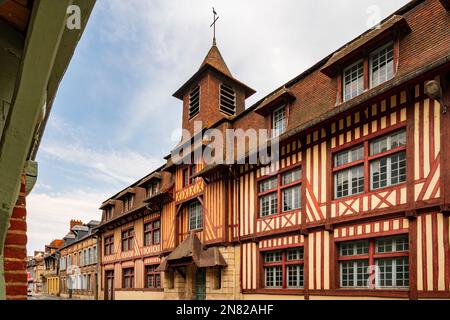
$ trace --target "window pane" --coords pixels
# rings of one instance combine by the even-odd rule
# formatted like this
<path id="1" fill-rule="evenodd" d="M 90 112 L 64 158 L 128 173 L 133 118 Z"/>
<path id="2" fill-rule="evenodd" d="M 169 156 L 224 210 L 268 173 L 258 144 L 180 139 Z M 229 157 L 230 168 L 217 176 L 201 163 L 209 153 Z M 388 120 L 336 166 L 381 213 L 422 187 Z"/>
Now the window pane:
<path id="1" fill-rule="evenodd" d="M 335 185 L 334 184 L 335 192 L 335 198 L 338 198 L 350 195 L 358 194 L 364 192 L 364 166 L 358 166 L 336 172 L 334 175 Z"/>
<path id="2" fill-rule="evenodd" d="M 371 54 L 371 86 L 374 87 L 392 78 L 394 73 L 393 56 L 393 45 L 390 45 L 377 51 Z"/>
<path id="3" fill-rule="evenodd" d="M 406 181 L 406 152 L 401 152 L 396 154 L 378 159 L 371 162 L 371 173 L 372 189 L 376 189 L 384 187 L 401 183 Z"/>
<path id="4" fill-rule="evenodd" d="M 303 247 L 301 247 L 299 248 L 291 249 L 287 250 L 287 261 L 303 260 Z"/>
<path id="5" fill-rule="evenodd" d="M 380 153 L 385 152 L 398 147 L 406 146 L 406 130 L 403 129 L 377 139 L 372 141 L 370 144 L 370 154 L 375 155 Z"/>
<path id="6" fill-rule="evenodd" d="M 281 262 L 282 260 L 282 252 L 280 251 L 272 251 L 270 252 L 266 252 L 264 255 L 264 262 L 268 262 L 266 263 L 273 262 Z"/>
<path id="7" fill-rule="evenodd" d="M 383 259 L 377 259 L 376 262 L 379 272 L 378 286 L 382 287 L 407 287 L 409 284 L 409 264 L 408 257 L 397 257 L 399 258 Z"/>
<path id="8" fill-rule="evenodd" d="M 159 244 L 160 242 L 160 230 L 158 229 L 157 231 L 156 229 L 153 233 L 153 244 Z"/>
<path id="9" fill-rule="evenodd" d="M 398 287 L 405 287 L 409 286 L 409 262 L 407 257 L 401 257 L 395 259 L 396 270 L 395 271 L 395 279 L 396 277 L 395 285 Z"/>
<path id="10" fill-rule="evenodd" d="M 151 245 L 151 233 L 145 233 L 144 238 L 144 245 L 147 246 Z"/>
<path id="11" fill-rule="evenodd" d="M 278 287 L 282 287 L 282 267 L 280 266 L 276 266 L 272 267 L 266 267 L 264 268 L 265 274 L 265 286 L 268 287 L 274 287 L 272 288 Z"/>
<path id="12" fill-rule="evenodd" d="M 286 185 L 292 183 L 301 179 L 302 175 L 301 169 L 299 168 L 294 170 L 293 170 L 283 174 L 282 177 L 282 185 Z"/>
<path id="13" fill-rule="evenodd" d="M 368 240 L 357 240 L 359 241 L 344 242 L 340 244 L 340 255 L 343 256 L 361 255 L 368 254 L 369 243 Z"/>
<path id="14" fill-rule="evenodd" d="M 371 162 L 372 189 L 377 189 L 385 187 L 388 185 L 388 158 L 382 158 Z"/>
<path id="15" fill-rule="evenodd" d="M 260 197 L 260 217 L 264 217 L 272 215 L 277 214 L 277 206 L 278 204 L 277 193 L 274 193 Z"/>
<path id="16" fill-rule="evenodd" d="M 301 207 L 301 190 L 300 186 L 297 186 L 293 187 L 282 190 L 283 204 L 283 212 L 285 212 L 297 209 Z"/>
<path id="17" fill-rule="evenodd" d="M 389 184 L 394 185 L 406 181 L 406 152 L 402 152 L 391 156 L 390 160 L 391 168 L 391 183 Z"/>
<path id="18" fill-rule="evenodd" d="M 409 251 L 408 250 L 408 237 L 407 235 L 403 235 L 401 236 L 391 237 L 381 238 L 377 239 L 375 243 L 375 249 L 376 253 L 397 252 Z"/>
<path id="19" fill-rule="evenodd" d="M 203 227 L 203 212 L 201 204 L 198 202 L 194 202 L 189 205 L 189 230 L 193 230 L 200 229 Z"/>
<path id="20" fill-rule="evenodd" d="M 276 177 L 261 181 L 259 185 L 260 192 L 263 192 L 277 188 L 278 184 L 278 181 Z"/>
<path id="21" fill-rule="evenodd" d="M 303 287 L 304 284 L 303 265 L 291 265 L 287 266 L 287 287 L 292 288 L 298 288 Z"/>
<path id="22" fill-rule="evenodd" d="M 340 267 L 341 273 L 340 272 L 341 278 L 341 287 L 353 287 L 354 285 L 354 266 L 353 261 L 345 261 L 340 263 Z"/>
<path id="23" fill-rule="evenodd" d="M 340 272 L 341 270 L 340 277 L 341 287 L 366 287 L 368 278 L 368 260 L 354 260 L 350 261 L 346 261 L 340 262 Z"/>
<path id="24" fill-rule="evenodd" d="M 369 274 L 368 273 L 368 264 L 369 264 L 367 260 L 360 260 L 355 262 L 356 266 L 355 265 L 356 273 L 356 286 L 359 287 L 366 287 Z"/>
<path id="25" fill-rule="evenodd" d="M 272 119 L 272 137 L 276 137 L 285 132 L 286 128 L 285 110 L 285 106 L 282 106 L 273 112 Z"/>
<path id="26" fill-rule="evenodd" d="M 364 156 L 364 149 L 363 145 L 356 147 L 349 150 L 346 150 L 338 153 L 334 155 L 334 164 L 336 167 L 349 163 L 360 160 L 362 160 Z"/>
<path id="27" fill-rule="evenodd" d="M 364 74 L 363 61 L 355 64 L 351 66 L 344 71 L 344 102 L 362 93 L 364 89 Z"/>

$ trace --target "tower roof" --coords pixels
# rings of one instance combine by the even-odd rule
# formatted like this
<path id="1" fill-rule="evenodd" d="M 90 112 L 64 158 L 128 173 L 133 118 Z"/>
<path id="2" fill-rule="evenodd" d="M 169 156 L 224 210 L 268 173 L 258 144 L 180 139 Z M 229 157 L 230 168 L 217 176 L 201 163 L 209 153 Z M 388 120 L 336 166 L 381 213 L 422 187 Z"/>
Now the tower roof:
<path id="1" fill-rule="evenodd" d="M 218 48 L 215 43 L 214 43 L 207 54 L 203 62 L 200 67 L 200 70 L 204 65 L 209 65 L 218 70 L 229 77 L 232 77 L 231 73 L 224 60 Z"/>
<path id="2" fill-rule="evenodd" d="M 183 99 L 183 95 L 192 83 L 197 80 L 202 75 L 204 71 L 208 69 L 212 69 L 218 72 L 224 76 L 228 78 L 244 89 L 246 98 L 254 94 L 255 91 L 233 77 L 222 56 L 214 40 L 212 47 L 208 52 L 199 69 L 196 73 L 179 88 L 173 95 L 175 97 L 179 99 Z"/>

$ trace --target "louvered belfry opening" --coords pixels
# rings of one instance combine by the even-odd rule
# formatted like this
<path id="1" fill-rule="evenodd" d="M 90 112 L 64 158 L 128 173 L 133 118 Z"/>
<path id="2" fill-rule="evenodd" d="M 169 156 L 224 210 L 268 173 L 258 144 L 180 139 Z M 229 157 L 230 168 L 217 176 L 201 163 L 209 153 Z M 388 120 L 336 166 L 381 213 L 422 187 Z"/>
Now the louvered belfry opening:
<path id="1" fill-rule="evenodd" d="M 236 96 L 235 92 L 232 87 L 229 86 L 225 84 L 221 84 L 220 89 L 220 111 L 228 115 L 233 116 L 236 114 Z"/>
<path id="2" fill-rule="evenodd" d="M 200 104 L 200 88 L 198 85 L 197 87 L 193 89 L 190 93 L 189 98 L 189 119 L 191 119 L 196 116 L 199 112 Z"/>

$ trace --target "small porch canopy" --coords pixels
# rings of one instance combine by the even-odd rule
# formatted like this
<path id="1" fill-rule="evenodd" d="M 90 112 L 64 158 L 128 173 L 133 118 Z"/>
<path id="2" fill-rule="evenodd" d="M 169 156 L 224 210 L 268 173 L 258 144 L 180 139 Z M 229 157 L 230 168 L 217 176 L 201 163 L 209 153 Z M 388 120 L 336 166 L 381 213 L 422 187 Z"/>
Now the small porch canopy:
<path id="1" fill-rule="evenodd" d="M 175 268 L 184 265 L 194 264 L 200 268 L 220 266 L 224 267 L 228 265 L 217 247 L 213 247 L 205 248 L 195 233 L 190 233 L 184 241 L 165 259 L 162 262 L 156 271 L 166 271 L 172 267 Z"/>

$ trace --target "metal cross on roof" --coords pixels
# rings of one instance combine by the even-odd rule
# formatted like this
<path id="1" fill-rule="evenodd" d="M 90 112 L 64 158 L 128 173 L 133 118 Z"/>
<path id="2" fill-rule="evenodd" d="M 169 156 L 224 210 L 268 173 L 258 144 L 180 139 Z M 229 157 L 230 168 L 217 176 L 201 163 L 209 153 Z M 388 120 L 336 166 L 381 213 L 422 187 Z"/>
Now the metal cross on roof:
<path id="1" fill-rule="evenodd" d="M 209 26 L 212 27 L 213 27 L 213 45 L 216 45 L 216 23 L 219 18 L 217 15 L 217 13 L 214 8 L 213 6 L 213 11 L 214 19 L 213 23 Z"/>

